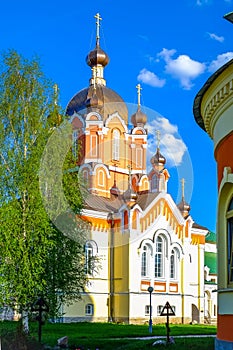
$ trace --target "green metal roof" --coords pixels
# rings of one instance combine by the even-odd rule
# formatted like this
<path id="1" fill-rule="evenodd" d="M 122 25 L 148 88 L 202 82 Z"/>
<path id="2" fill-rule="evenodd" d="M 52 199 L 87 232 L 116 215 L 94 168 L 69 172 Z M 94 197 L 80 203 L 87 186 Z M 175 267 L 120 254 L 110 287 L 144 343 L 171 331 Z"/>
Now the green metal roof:
<path id="1" fill-rule="evenodd" d="M 209 231 L 205 237 L 205 241 L 209 243 L 216 243 L 216 234 L 213 232 Z"/>
<path id="2" fill-rule="evenodd" d="M 217 254 L 212 252 L 205 252 L 204 255 L 204 265 L 208 267 L 210 269 L 209 273 L 212 274 L 217 274 Z"/>

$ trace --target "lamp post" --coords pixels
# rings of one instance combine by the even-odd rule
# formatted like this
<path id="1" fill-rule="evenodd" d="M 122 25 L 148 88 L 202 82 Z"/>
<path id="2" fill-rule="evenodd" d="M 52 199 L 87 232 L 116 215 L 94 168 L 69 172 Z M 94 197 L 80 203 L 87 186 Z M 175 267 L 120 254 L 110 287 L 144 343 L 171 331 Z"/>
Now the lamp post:
<path id="1" fill-rule="evenodd" d="M 152 286 L 150 286 L 148 287 L 148 291 L 150 294 L 150 307 L 149 322 L 149 333 L 152 333 L 152 308 L 151 297 L 153 290 L 154 290 Z"/>

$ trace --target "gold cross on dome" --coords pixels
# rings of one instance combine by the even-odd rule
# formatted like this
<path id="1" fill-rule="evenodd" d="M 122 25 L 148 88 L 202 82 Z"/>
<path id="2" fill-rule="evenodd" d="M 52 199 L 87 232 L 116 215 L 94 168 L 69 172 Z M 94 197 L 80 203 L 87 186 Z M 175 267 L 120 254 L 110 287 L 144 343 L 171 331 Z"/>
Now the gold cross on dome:
<path id="1" fill-rule="evenodd" d="M 136 88 L 137 88 L 138 102 L 138 107 L 140 107 L 140 103 L 141 91 L 142 89 L 140 84 L 137 84 Z"/>
<path id="2" fill-rule="evenodd" d="M 100 36 L 100 21 L 103 19 L 101 18 L 99 13 L 98 13 L 93 17 L 96 18 L 96 39 L 99 40 Z"/>
<path id="3" fill-rule="evenodd" d="M 54 100 L 55 105 L 57 105 L 57 101 L 58 91 L 58 85 L 56 84 L 53 85 L 54 92 L 55 102 Z"/>
<path id="4" fill-rule="evenodd" d="M 161 135 L 160 130 L 156 130 L 156 133 L 157 145 L 158 150 L 160 147 Z"/>
<path id="5" fill-rule="evenodd" d="M 184 198 L 185 184 L 185 179 L 183 178 L 181 179 L 182 189 L 182 198 Z"/>

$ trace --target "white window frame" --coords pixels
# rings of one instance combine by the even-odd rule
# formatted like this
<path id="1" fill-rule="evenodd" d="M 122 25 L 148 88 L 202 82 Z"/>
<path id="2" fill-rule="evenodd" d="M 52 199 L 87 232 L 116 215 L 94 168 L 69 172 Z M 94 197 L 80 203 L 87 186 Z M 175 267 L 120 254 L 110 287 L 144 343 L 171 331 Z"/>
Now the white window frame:
<path id="1" fill-rule="evenodd" d="M 226 217 L 227 219 L 227 258 L 228 276 L 228 284 L 233 284 L 233 196 L 229 204 Z"/>
<path id="2" fill-rule="evenodd" d="M 94 305 L 90 303 L 89 303 L 85 305 L 85 315 L 88 316 L 93 316 L 94 314 Z"/>
<path id="3" fill-rule="evenodd" d="M 149 277 L 150 275 L 150 263 L 152 252 L 152 248 L 149 244 L 145 244 L 142 249 L 141 260 L 141 276 L 144 277 Z"/>
<path id="4" fill-rule="evenodd" d="M 90 148 L 91 156 L 93 157 L 97 157 L 97 148 L 98 144 L 97 143 L 97 135 L 91 135 L 90 138 Z"/>
<path id="5" fill-rule="evenodd" d="M 105 174 L 104 170 L 100 169 L 99 171 L 98 169 L 98 185 L 102 187 L 105 185 Z M 102 177 L 102 181 L 100 181 L 101 179 L 101 175 Z"/>
<path id="6" fill-rule="evenodd" d="M 165 259 L 165 242 L 164 238 L 159 235 L 156 239 L 155 246 L 155 266 L 154 275 L 156 279 L 159 278 L 164 278 Z"/>
<path id="7" fill-rule="evenodd" d="M 177 249 L 175 248 L 173 248 L 171 252 L 170 259 L 170 279 L 177 280 L 178 278 L 178 273 L 179 257 L 179 253 Z"/>
<path id="8" fill-rule="evenodd" d="M 75 158 L 77 157 L 77 146 L 78 134 L 78 130 L 73 130 L 72 137 L 72 152 Z"/>
<path id="9" fill-rule="evenodd" d="M 142 154 L 143 156 L 142 152 L 142 149 L 138 147 L 136 149 L 136 167 L 138 168 L 142 168 Z"/>
<path id="10" fill-rule="evenodd" d="M 120 134 L 119 130 L 115 129 L 114 128 L 112 135 L 112 159 L 115 160 L 119 161 L 120 157 Z"/>

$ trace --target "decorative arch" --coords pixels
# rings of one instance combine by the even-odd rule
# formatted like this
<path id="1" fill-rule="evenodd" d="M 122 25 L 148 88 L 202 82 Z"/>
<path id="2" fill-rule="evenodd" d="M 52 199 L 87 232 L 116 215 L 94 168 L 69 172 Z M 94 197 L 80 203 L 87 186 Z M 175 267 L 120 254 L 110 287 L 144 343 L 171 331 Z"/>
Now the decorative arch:
<path id="1" fill-rule="evenodd" d="M 83 116 L 80 115 L 75 112 L 70 118 L 69 121 L 72 125 L 73 129 L 79 129 L 84 127 L 84 123 Z"/>
<path id="2" fill-rule="evenodd" d="M 220 186 L 219 190 L 217 222 L 218 250 L 218 260 L 224 262 L 218 266 L 218 276 L 219 284 L 220 288 L 228 288 L 233 286 L 232 273 L 233 268 L 232 259 L 233 232 L 232 228 L 233 214 L 233 210 L 231 210 L 231 203 L 233 196 L 233 175 L 231 169 L 232 168 L 224 167 L 223 177 Z"/>
<path id="3" fill-rule="evenodd" d="M 109 179 L 111 178 L 110 173 L 108 167 L 104 164 L 96 164 L 94 167 L 93 171 L 93 175 L 96 175 L 99 168 L 103 169 L 105 172 L 108 179 Z"/>
<path id="4" fill-rule="evenodd" d="M 145 129 L 141 127 L 135 127 L 134 129 L 133 127 L 132 133 L 133 135 L 138 134 L 142 135 L 146 135 L 147 133 Z"/>
<path id="5" fill-rule="evenodd" d="M 155 231 L 153 238 L 153 242 L 155 243 L 158 236 L 162 236 L 165 241 L 166 245 L 166 249 L 165 252 L 167 258 L 168 255 L 168 248 L 171 244 L 172 240 L 171 242 L 171 236 L 169 232 L 167 230 L 163 229 L 159 229 Z"/>
<path id="6" fill-rule="evenodd" d="M 89 113 L 88 113 L 86 117 L 86 121 L 96 121 L 94 120 L 101 121 L 102 119 L 102 118 L 100 114 L 96 112 L 91 112 Z M 94 119 L 92 118 L 95 117 Z"/>
<path id="7" fill-rule="evenodd" d="M 109 116 L 106 121 L 105 126 L 108 127 L 111 122 L 114 118 L 117 118 L 122 126 L 125 133 L 129 132 L 128 131 L 128 130 L 127 126 L 125 122 L 121 117 L 118 112 L 114 112 L 113 114 L 109 115 Z"/>

